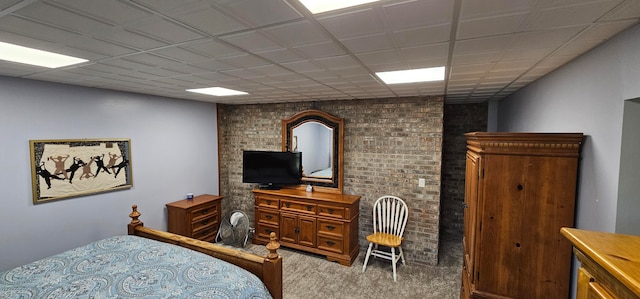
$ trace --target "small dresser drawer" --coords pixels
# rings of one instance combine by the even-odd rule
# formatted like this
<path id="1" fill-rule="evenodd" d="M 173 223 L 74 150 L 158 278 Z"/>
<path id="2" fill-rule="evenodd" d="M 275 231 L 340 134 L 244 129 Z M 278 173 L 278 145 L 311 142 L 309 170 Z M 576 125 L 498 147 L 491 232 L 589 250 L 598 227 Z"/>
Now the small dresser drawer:
<path id="1" fill-rule="evenodd" d="M 195 219 L 192 222 L 192 231 L 196 231 L 204 227 L 211 226 L 219 223 L 219 218 L 218 214 L 210 214 L 205 216 L 207 217 Z"/>
<path id="2" fill-rule="evenodd" d="M 218 214 L 217 207 L 218 206 L 212 203 L 213 204 L 209 204 L 196 207 L 191 210 L 191 217 L 194 222 L 196 222 L 204 218 L 207 218 L 211 216 L 211 215 Z"/>
<path id="3" fill-rule="evenodd" d="M 345 219 L 345 210 L 344 208 L 331 206 L 318 205 L 318 215 L 321 216 L 330 217 L 334 218 Z"/>
<path id="4" fill-rule="evenodd" d="M 344 224 L 340 222 L 333 221 L 321 219 L 318 219 L 318 233 L 322 234 L 329 235 L 336 237 L 342 237 L 343 235 L 344 228 Z"/>
<path id="5" fill-rule="evenodd" d="M 255 209 L 256 217 L 257 220 L 261 223 L 273 225 L 277 226 L 279 222 L 278 219 L 278 214 L 277 210 L 272 210 L 274 211 L 263 209 Z"/>
<path id="6" fill-rule="evenodd" d="M 290 211 L 295 212 L 315 215 L 316 213 L 317 205 L 308 203 L 293 201 L 281 200 L 281 205 L 280 209 L 283 211 Z"/>
<path id="7" fill-rule="evenodd" d="M 256 196 L 255 200 L 256 202 L 256 206 L 270 208 L 274 209 L 278 209 L 279 207 L 279 200 L 277 197 L 263 196 Z"/>
<path id="8" fill-rule="evenodd" d="M 336 239 L 319 235 L 317 236 L 318 240 L 318 243 L 317 248 L 320 249 L 337 253 L 342 254 L 343 252 L 343 243 L 342 239 Z"/>
<path id="9" fill-rule="evenodd" d="M 275 232 L 279 239 L 280 235 L 279 231 L 277 226 L 260 223 L 258 223 L 255 229 L 255 233 L 258 238 L 263 238 L 269 240 L 271 232 Z"/>
<path id="10" fill-rule="evenodd" d="M 208 241 L 210 242 L 214 240 L 218 230 L 219 226 L 216 222 L 206 226 L 202 226 L 197 229 L 198 230 L 193 230 L 193 234 L 192 238 L 204 241 Z"/>

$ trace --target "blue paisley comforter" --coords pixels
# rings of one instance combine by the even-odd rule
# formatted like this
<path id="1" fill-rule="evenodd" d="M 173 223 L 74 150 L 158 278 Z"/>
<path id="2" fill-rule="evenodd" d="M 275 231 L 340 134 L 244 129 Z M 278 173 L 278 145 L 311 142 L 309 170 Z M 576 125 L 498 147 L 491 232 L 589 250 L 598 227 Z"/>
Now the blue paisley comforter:
<path id="1" fill-rule="evenodd" d="M 0 298 L 202 298 L 272 298 L 265 286 L 256 276 L 241 268 L 226 262 L 189 249 L 135 236 L 118 236 L 105 239 L 4 272 L 0 274 Z"/>

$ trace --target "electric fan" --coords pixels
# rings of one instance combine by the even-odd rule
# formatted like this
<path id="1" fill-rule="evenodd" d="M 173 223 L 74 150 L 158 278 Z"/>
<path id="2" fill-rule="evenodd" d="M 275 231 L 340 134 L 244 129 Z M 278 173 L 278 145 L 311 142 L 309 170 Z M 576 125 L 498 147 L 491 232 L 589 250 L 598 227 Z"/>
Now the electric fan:
<path id="1" fill-rule="evenodd" d="M 237 247 L 240 246 L 245 247 L 251 230 L 248 216 L 243 211 L 235 210 L 229 214 L 229 217 L 223 219 L 222 221 L 215 240 L 217 244 L 220 242 L 224 244 Z"/>

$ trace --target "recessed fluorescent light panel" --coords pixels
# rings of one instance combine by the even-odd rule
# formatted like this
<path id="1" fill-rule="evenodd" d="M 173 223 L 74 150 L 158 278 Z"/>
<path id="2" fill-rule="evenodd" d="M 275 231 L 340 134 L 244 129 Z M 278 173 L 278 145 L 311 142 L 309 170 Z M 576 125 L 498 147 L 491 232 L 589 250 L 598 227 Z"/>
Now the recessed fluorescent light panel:
<path id="1" fill-rule="evenodd" d="M 30 48 L 7 43 L 0 42 L 0 60 L 4 60 L 14 62 L 50 68 L 56 68 L 81 63 L 89 60 L 60 54 Z"/>
<path id="2" fill-rule="evenodd" d="M 216 96 L 225 96 L 242 95 L 249 94 L 246 92 L 238 91 L 230 89 L 219 87 L 208 87 L 210 88 L 188 89 L 185 91 L 204 94 Z"/>
<path id="3" fill-rule="evenodd" d="M 414 83 L 419 82 L 440 81 L 444 80 L 445 74 L 445 67 L 436 67 L 432 68 L 428 68 L 405 70 L 396 71 L 380 72 L 376 72 L 376 75 L 381 79 L 387 84 L 391 84 Z"/>
<path id="4" fill-rule="evenodd" d="M 301 3 L 314 14 L 340 9 L 353 6 L 380 1 L 378 0 L 300 0 Z"/>

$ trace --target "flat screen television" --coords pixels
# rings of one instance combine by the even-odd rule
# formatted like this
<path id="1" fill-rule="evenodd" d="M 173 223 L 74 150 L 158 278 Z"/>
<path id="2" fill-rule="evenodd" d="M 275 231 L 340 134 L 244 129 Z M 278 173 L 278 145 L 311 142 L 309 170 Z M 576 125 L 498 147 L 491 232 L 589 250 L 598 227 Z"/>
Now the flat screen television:
<path id="1" fill-rule="evenodd" d="M 301 152 L 254 151 L 246 149 L 243 153 L 243 168 L 242 179 L 243 183 L 258 183 L 262 189 L 278 189 L 284 186 L 300 184 L 302 176 L 302 157 Z"/>

